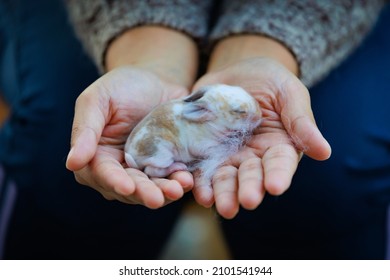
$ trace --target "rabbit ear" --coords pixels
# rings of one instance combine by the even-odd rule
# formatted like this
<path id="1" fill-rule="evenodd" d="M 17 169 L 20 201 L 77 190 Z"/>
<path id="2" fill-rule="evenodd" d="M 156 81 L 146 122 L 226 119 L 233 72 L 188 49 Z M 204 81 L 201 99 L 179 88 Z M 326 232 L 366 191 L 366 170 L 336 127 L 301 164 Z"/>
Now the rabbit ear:
<path id="1" fill-rule="evenodd" d="M 207 103 L 202 99 L 207 91 L 208 87 L 203 87 L 186 98 L 184 100 L 183 114 L 183 118 L 189 121 L 196 122 L 204 122 L 213 120 L 215 117 Z"/>
<path id="2" fill-rule="evenodd" d="M 204 122 L 214 120 L 216 117 L 214 113 L 210 110 L 205 102 L 194 102 L 190 103 L 185 103 L 183 108 L 183 112 L 182 114 L 183 118 L 189 121 L 196 122 Z"/>
<path id="3" fill-rule="evenodd" d="M 208 88 L 209 87 L 204 87 L 202 88 L 201 88 L 195 92 L 191 93 L 188 97 L 184 99 L 184 102 L 193 102 L 197 101 L 202 98 L 205 94 Z"/>

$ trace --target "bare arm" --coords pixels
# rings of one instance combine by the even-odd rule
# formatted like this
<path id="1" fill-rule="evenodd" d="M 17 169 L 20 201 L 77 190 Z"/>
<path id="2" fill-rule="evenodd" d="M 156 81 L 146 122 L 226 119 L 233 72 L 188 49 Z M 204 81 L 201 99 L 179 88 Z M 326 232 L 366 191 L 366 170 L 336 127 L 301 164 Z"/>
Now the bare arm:
<path id="1" fill-rule="evenodd" d="M 191 87 L 195 79 L 198 65 L 198 54 L 197 47 L 193 39 L 183 33 L 168 28 L 156 26 L 143 26 L 134 28 L 124 33 L 110 44 L 106 54 L 106 70 L 109 71 L 117 67 L 128 65 L 150 71 L 169 82 L 181 85 L 187 88 Z"/>
<path id="2" fill-rule="evenodd" d="M 270 38 L 259 35 L 237 35 L 228 37 L 218 43 L 214 49 L 208 65 L 208 72 L 217 70 L 245 59 L 259 57 L 266 57 L 274 59 L 283 65 L 293 73 L 293 74 L 298 75 L 298 64 L 295 58 L 288 48 L 279 42 Z"/>

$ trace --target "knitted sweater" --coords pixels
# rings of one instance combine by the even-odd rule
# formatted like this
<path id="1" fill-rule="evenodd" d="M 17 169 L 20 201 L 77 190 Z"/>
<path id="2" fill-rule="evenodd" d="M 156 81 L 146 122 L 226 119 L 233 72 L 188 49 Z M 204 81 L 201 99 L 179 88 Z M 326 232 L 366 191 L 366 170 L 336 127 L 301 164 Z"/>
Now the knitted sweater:
<path id="1" fill-rule="evenodd" d="M 323 78 L 358 46 L 374 25 L 386 0 L 334 0 L 330 1 L 318 0 L 229 0 L 223 1 L 199 0 L 66 0 L 71 20 L 79 37 L 99 68 L 104 70 L 104 55 L 108 45 L 116 37 L 128 29 L 137 26 L 150 24 L 166 26 L 186 33 L 198 42 L 206 41 L 212 44 L 221 39 L 233 34 L 261 34 L 275 39 L 284 44 L 294 55 L 299 65 L 301 81 L 307 86 L 311 86 Z"/>

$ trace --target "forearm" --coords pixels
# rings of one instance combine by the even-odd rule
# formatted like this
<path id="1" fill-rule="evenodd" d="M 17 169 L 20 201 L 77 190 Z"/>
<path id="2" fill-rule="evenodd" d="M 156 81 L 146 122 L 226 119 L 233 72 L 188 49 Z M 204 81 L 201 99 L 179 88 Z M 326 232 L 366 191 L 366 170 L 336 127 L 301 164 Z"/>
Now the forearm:
<path id="1" fill-rule="evenodd" d="M 294 74 L 298 75 L 299 71 L 298 64 L 292 53 L 281 43 L 273 39 L 259 35 L 237 35 L 235 36 L 227 37 L 219 42 L 215 47 L 211 55 L 208 67 L 209 72 L 218 70 L 226 66 L 240 61 L 240 60 L 257 57 L 267 57 L 275 60 L 283 65 Z"/>
<path id="2" fill-rule="evenodd" d="M 152 72 L 161 78 L 167 81 L 190 88 L 195 80 L 198 66 L 198 52 L 196 44 L 190 37 L 181 32 L 168 28 L 156 26 L 143 26 L 130 29 L 114 40 L 108 47 L 105 57 L 105 67 L 107 71 L 111 70 L 117 67 L 128 65 L 144 69 Z"/>
<path id="3" fill-rule="evenodd" d="M 212 0 L 205 0 L 196 2 L 191 0 L 142 1 L 132 0 L 103 1 L 87 0 L 79 1 L 75 0 L 66 0 L 70 20 L 87 53 L 91 56 L 101 74 L 121 60 L 126 64 L 137 62 L 140 67 L 141 58 L 147 58 L 150 63 L 149 69 L 156 69 L 159 62 L 159 73 L 169 76 L 169 80 L 178 79 L 181 84 L 190 85 L 197 67 L 193 61 L 197 55 L 195 45 L 190 38 L 196 41 L 201 41 L 207 34 L 207 25 L 210 10 L 213 4 Z M 106 61 L 108 55 L 110 61 L 112 55 L 120 58 L 115 58 L 116 62 Z M 173 59 L 172 63 L 167 65 L 168 59 Z M 118 56 L 111 53 L 120 52 Z M 140 54 L 141 49 L 145 55 Z M 109 46 L 112 50 L 108 51 Z M 159 30 L 157 33 L 154 29 Z"/>

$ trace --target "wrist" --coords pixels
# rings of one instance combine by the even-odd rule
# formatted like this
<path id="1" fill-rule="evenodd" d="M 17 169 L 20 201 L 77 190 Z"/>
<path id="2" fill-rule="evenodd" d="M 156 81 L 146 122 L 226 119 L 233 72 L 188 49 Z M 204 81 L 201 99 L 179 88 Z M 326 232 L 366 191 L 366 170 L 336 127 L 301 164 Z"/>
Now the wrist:
<path id="1" fill-rule="evenodd" d="M 165 81 L 183 86 L 187 88 L 191 87 L 196 77 L 198 65 L 198 51 L 195 42 L 188 36 L 183 33 L 168 28 L 157 26 L 142 26 L 130 29 L 112 41 L 108 47 L 105 56 L 105 67 L 108 72 L 115 68 L 128 65 L 152 72 Z"/>
<path id="2" fill-rule="evenodd" d="M 238 62 L 245 59 L 260 57 L 267 57 L 275 60 L 286 67 L 290 71 L 298 77 L 299 71 L 298 64 L 293 54 L 281 43 L 271 38 L 259 35 L 236 35 L 224 39 L 217 43 L 211 55 L 208 67 L 208 72 L 216 71 L 227 66 Z"/>

